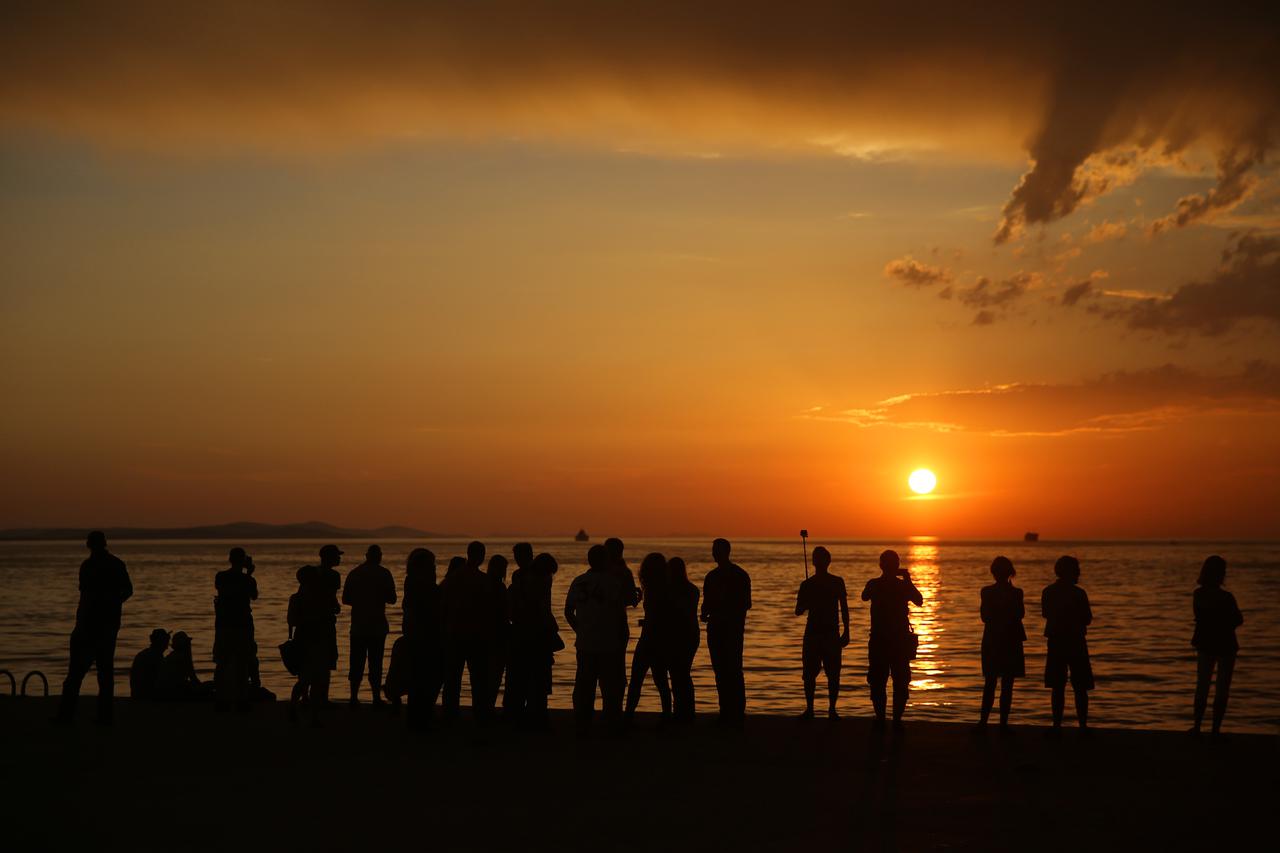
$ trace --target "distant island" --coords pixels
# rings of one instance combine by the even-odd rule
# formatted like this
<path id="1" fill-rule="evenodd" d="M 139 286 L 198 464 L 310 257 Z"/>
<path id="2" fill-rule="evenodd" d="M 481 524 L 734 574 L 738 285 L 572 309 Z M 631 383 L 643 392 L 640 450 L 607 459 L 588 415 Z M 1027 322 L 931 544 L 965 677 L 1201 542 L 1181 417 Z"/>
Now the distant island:
<path id="1" fill-rule="evenodd" d="M 219 525 L 173 528 L 105 527 L 107 538 L 117 540 L 198 539 L 236 540 L 293 539 L 311 540 L 436 538 L 442 535 L 404 526 L 387 526 L 371 529 L 345 528 L 318 521 L 287 524 L 269 524 L 245 521 Z M 81 540 L 88 532 L 86 528 L 21 528 L 0 530 L 0 541 L 65 540 Z"/>

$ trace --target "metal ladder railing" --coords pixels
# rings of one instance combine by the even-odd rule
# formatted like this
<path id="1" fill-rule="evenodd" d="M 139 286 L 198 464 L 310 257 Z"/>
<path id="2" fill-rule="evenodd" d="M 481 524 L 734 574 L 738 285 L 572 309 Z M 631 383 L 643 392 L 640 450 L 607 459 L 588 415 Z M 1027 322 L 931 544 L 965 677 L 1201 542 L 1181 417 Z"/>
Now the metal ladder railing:
<path id="1" fill-rule="evenodd" d="M 33 670 L 28 672 L 21 682 L 21 696 L 27 696 L 28 689 L 28 685 L 31 679 L 38 676 L 42 684 L 43 695 L 46 699 L 49 695 L 49 686 L 48 679 L 42 671 L 37 670 Z M 0 676 L 4 676 L 8 678 L 11 689 L 11 696 L 15 696 L 19 695 L 19 690 L 18 683 L 12 672 L 6 669 L 0 669 Z"/>

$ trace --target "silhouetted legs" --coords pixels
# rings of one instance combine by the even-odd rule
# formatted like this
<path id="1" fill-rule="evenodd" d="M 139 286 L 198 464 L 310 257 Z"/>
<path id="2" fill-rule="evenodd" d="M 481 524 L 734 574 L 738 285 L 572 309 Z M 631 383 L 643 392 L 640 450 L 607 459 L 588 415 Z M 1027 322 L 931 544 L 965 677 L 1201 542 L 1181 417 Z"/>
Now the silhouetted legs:
<path id="1" fill-rule="evenodd" d="M 902 720 L 908 700 L 911 675 L 910 660 L 906 658 L 889 659 L 873 652 L 867 676 L 874 711 L 878 721 L 883 722 L 886 716 L 887 707 L 887 683 L 891 675 L 893 680 L 893 719 L 896 724 Z"/>
<path id="2" fill-rule="evenodd" d="M 443 693 L 443 709 L 446 717 L 452 718 L 457 716 L 459 712 L 463 668 L 468 671 L 470 684 L 473 714 L 480 720 L 488 719 L 488 698 L 490 687 L 488 672 L 491 651 L 486 643 L 476 638 L 462 637 L 450 639 L 446 648 Z"/>
<path id="3" fill-rule="evenodd" d="M 1197 682 L 1194 701 L 1194 731 L 1199 732 L 1202 726 L 1215 664 L 1217 668 L 1217 676 L 1214 699 L 1212 729 L 1212 734 L 1218 734 L 1226 711 L 1236 655 L 1232 654 L 1222 655 L 1200 652 L 1197 659 Z"/>
<path id="4" fill-rule="evenodd" d="M 625 648 L 619 651 L 601 652 L 578 650 L 573 700 L 576 722 L 580 733 L 584 733 L 589 729 L 594 712 L 597 684 L 601 695 L 604 718 L 610 731 L 615 731 L 620 727 L 623 696 L 626 686 Z"/>
<path id="5" fill-rule="evenodd" d="M 1006 728 L 1011 709 L 1014 678 L 1010 676 L 997 677 L 993 676 L 985 679 L 983 690 L 980 718 L 980 725 L 986 725 L 994 703 L 997 679 L 1000 683 L 1000 725 Z"/>
<path id="6" fill-rule="evenodd" d="M 802 677 L 806 702 L 805 717 L 813 717 L 817 675 L 820 671 L 826 673 L 828 693 L 828 715 L 833 718 L 837 716 L 837 705 L 840 688 L 840 679 L 842 663 L 842 649 L 839 636 L 812 636 L 806 635 L 802 646 Z"/>
<path id="7" fill-rule="evenodd" d="M 351 703 L 357 702 L 360 683 L 364 675 L 366 658 L 368 663 L 369 683 L 373 704 L 382 703 L 381 686 L 386 633 L 359 631 L 353 628 L 350 637 L 350 648 L 349 679 L 351 690 Z"/>
<path id="8" fill-rule="evenodd" d="M 1082 686 L 1072 682 L 1073 689 L 1078 726 L 1082 729 L 1088 728 L 1088 691 Z M 1065 683 L 1052 687 L 1051 700 L 1051 708 L 1054 728 L 1060 728 L 1063 721 L 1065 709 Z"/>
<path id="9" fill-rule="evenodd" d="M 720 719 L 721 724 L 740 725 L 745 715 L 745 682 L 743 670 L 744 625 L 723 625 L 713 621 L 708 623 L 707 634 L 707 643 L 714 671 L 719 701 Z"/>
<path id="10" fill-rule="evenodd" d="M 695 697 L 693 680 L 691 674 L 695 652 L 679 652 L 674 655 L 670 663 L 670 678 L 674 719 L 678 722 L 692 722 L 695 718 Z"/>
<path id="11" fill-rule="evenodd" d="M 70 658 L 67 677 L 64 682 L 57 717 L 61 721 L 72 720 L 83 680 L 91 666 L 95 667 L 98 686 L 97 711 L 97 722 L 104 724 L 112 723 L 113 716 L 114 670 L 114 655 L 117 638 L 117 630 L 109 629 L 94 630 L 77 626 L 72 632 L 70 640 Z"/>
<path id="12" fill-rule="evenodd" d="M 631 673 L 626 700 L 626 714 L 628 721 L 632 718 L 638 705 L 645 675 L 650 671 L 659 696 L 664 720 L 671 716 L 671 691 L 666 668 L 661 658 L 660 650 L 651 638 L 642 633 L 633 652 Z"/>
<path id="13" fill-rule="evenodd" d="M 249 709 L 250 697 L 249 693 L 252 662 L 256 657 L 251 630 L 240 627 L 224 627 L 215 631 L 214 655 L 215 663 L 214 685 L 215 707 L 222 712 L 234 707 L 239 710 Z"/>
<path id="14" fill-rule="evenodd" d="M 411 648 L 411 664 L 412 672 L 409 693 L 408 721 L 410 728 L 418 730 L 428 729 L 434 716 L 435 705 L 441 688 L 442 675 L 441 656 L 439 648 L 428 643 L 416 643 Z"/>

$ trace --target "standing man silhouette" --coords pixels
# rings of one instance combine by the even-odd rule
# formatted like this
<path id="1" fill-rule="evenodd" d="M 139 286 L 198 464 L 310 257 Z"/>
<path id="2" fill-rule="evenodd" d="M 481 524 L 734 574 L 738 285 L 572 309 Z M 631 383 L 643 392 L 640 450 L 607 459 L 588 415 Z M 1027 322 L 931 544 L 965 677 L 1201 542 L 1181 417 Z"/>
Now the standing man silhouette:
<path id="1" fill-rule="evenodd" d="M 838 717 L 837 709 L 843 648 L 849 644 L 849 615 L 846 587 L 843 579 L 829 573 L 831 555 L 826 547 L 818 546 L 813 552 L 814 575 L 802 582 L 798 590 L 795 616 L 807 615 L 802 651 L 802 676 L 806 702 L 805 719 L 813 719 L 817 675 L 820 670 L 826 672 L 828 687 L 828 717 L 834 719 Z"/>
<path id="2" fill-rule="evenodd" d="M 328 544 L 319 550 L 320 565 L 301 566 L 296 575 L 300 589 L 290 601 L 291 621 L 295 626 L 293 638 L 299 649 L 300 664 L 298 681 L 293 690 L 290 705 L 290 718 L 297 720 L 297 704 L 305 696 L 312 726 L 319 726 L 321 712 L 328 703 L 331 670 L 336 669 L 338 656 L 336 628 L 336 620 L 340 607 L 337 596 L 341 586 L 341 576 L 337 569 L 343 553 L 336 545 Z"/>
<path id="3" fill-rule="evenodd" d="M 253 576 L 254 566 L 252 559 L 243 548 L 237 547 L 228 552 L 229 568 L 216 573 L 214 581 L 217 594 L 215 598 L 215 636 L 213 654 L 215 663 L 214 692 L 216 710 L 225 711 L 233 707 L 244 712 L 250 708 L 249 690 L 251 673 L 256 652 L 251 602 L 258 598 L 258 586 Z"/>
<path id="4" fill-rule="evenodd" d="M 446 719 L 456 718 L 459 714 L 463 669 L 469 673 L 473 716 L 481 722 L 487 722 L 491 644 L 494 630 L 490 579 L 479 569 L 485 559 L 485 547 L 482 542 L 474 541 L 467 546 L 467 558 L 452 557 L 441 587 L 445 640 L 445 668 L 443 688 L 443 708 Z"/>
<path id="5" fill-rule="evenodd" d="M 1051 689 L 1051 703 L 1053 726 L 1050 735 L 1060 735 L 1065 707 L 1065 687 L 1069 677 L 1074 693 L 1078 724 L 1082 733 L 1088 733 L 1088 692 L 1095 686 L 1086 639 L 1087 628 L 1093 619 L 1087 593 L 1077 584 L 1081 573 L 1079 561 L 1074 556 L 1062 556 L 1056 562 L 1054 570 L 1058 580 L 1046 587 L 1042 594 L 1042 614 L 1045 619 L 1044 633 L 1047 639 L 1047 652 L 1045 668 L 1045 686 Z"/>
<path id="6" fill-rule="evenodd" d="M 385 643 L 389 628 L 385 610 L 387 604 L 396 604 L 397 596 L 394 578 L 389 570 L 381 565 L 382 553 L 381 547 L 375 544 L 368 547 L 365 562 L 357 566 L 348 573 L 343 588 L 342 603 L 351 607 L 349 679 L 350 683 L 350 705 L 354 707 L 359 705 L 358 694 L 367 661 L 369 683 L 372 701 L 375 706 L 383 704 L 381 685 Z"/>
<path id="7" fill-rule="evenodd" d="M 627 609 L 632 596 L 624 581 L 620 579 L 609 553 L 604 546 L 596 545 L 587 550 L 588 570 L 574 579 L 567 593 L 564 612 L 566 620 L 577 636 L 575 642 L 577 662 L 572 702 L 579 734 L 585 734 L 589 729 L 593 715 L 597 684 L 601 693 L 603 712 L 608 728 L 615 732 L 620 730 L 623 696 L 626 686 Z"/>
<path id="8" fill-rule="evenodd" d="M 910 661 L 914 655 L 914 636 L 911 631 L 908 604 L 923 605 L 923 596 L 914 585 L 907 570 L 901 568 L 899 555 L 894 550 L 886 550 L 880 555 L 879 564 L 882 575 L 868 581 L 862 593 L 862 600 L 870 602 L 870 636 L 868 648 L 869 667 L 867 677 L 875 715 L 875 726 L 881 728 L 885 725 L 887 698 L 887 683 L 891 674 L 893 679 L 893 723 L 895 730 L 902 730 L 902 719 L 908 700 L 911 674 Z"/>
<path id="9" fill-rule="evenodd" d="M 718 724 L 727 727 L 740 727 L 744 724 L 746 699 L 743 669 L 743 651 L 746 614 L 751 608 L 751 583 L 749 574 L 730 560 L 731 545 L 727 539 L 719 538 L 713 541 L 712 554 L 717 566 L 707 573 L 704 583 L 700 618 L 707 623 L 707 644 L 714 670 L 720 709 Z"/>
<path id="10" fill-rule="evenodd" d="M 113 721 L 114 655 L 121 619 L 123 602 L 131 597 L 133 588 L 124 562 L 108 552 L 105 533 L 94 531 L 87 535 L 86 545 L 91 554 L 82 562 L 79 573 L 79 588 L 80 594 L 75 626 L 70 637 L 70 658 L 68 670 L 55 721 L 68 724 L 73 718 L 82 682 L 91 665 L 96 667 L 98 689 L 96 722 L 101 725 L 108 725 Z"/>

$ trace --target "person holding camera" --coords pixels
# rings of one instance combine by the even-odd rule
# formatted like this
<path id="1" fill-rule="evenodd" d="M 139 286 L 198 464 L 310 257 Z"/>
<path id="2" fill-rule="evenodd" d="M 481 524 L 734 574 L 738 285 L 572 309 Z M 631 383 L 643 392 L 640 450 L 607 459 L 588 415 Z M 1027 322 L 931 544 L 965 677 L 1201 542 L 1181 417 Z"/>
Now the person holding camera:
<path id="1" fill-rule="evenodd" d="M 214 685 L 216 710 L 227 711 L 233 706 L 242 711 L 247 711 L 250 705 L 250 682 L 256 651 L 251 603 L 259 597 L 257 583 L 253 575 L 255 567 L 252 558 L 243 548 L 235 547 L 230 550 L 228 557 L 230 567 L 215 574 L 215 638 L 213 652 L 215 667 Z"/>
<path id="2" fill-rule="evenodd" d="M 902 719 L 908 699 L 911 675 L 910 662 L 915 656 L 916 639 L 910 625 L 908 604 L 923 606 L 923 596 L 913 583 L 907 570 L 901 567 L 899 555 L 894 550 L 886 550 L 879 557 L 881 576 L 868 581 L 862 593 L 862 600 L 870 602 L 870 636 L 868 649 L 869 663 L 867 678 L 875 715 L 875 726 L 881 729 L 886 723 L 887 683 L 891 674 L 893 679 L 893 725 L 895 730 L 902 730 Z"/>

